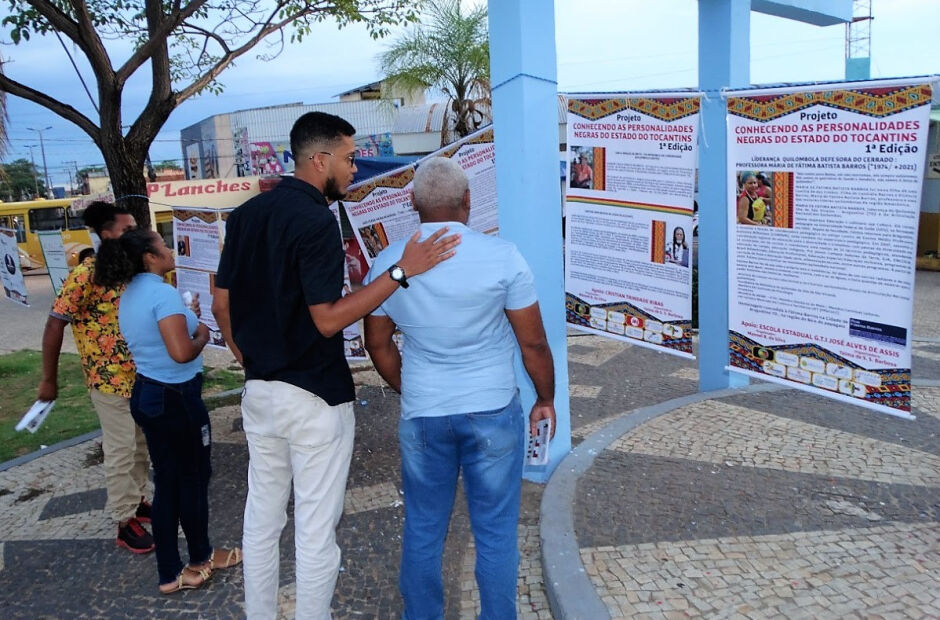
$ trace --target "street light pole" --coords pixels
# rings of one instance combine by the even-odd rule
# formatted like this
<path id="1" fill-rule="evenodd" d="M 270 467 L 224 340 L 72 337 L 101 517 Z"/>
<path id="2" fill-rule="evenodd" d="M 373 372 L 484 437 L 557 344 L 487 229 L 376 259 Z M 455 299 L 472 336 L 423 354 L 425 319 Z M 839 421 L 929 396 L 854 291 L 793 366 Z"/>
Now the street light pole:
<path id="1" fill-rule="evenodd" d="M 43 132 L 52 129 L 52 126 L 48 126 L 41 129 L 27 128 L 28 130 L 35 131 L 39 134 L 41 151 L 44 169 L 44 175 L 46 186 L 46 197 L 48 198 L 51 191 L 51 182 L 49 178 L 44 147 Z"/>
<path id="2" fill-rule="evenodd" d="M 33 149 L 39 145 L 27 145 L 27 148 L 29 148 L 30 152 L 32 167 L 32 174 L 34 182 L 35 190 L 35 197 L 38 198 L 39 197 L 38 178 L 36 171 L 36 167 Z"/>

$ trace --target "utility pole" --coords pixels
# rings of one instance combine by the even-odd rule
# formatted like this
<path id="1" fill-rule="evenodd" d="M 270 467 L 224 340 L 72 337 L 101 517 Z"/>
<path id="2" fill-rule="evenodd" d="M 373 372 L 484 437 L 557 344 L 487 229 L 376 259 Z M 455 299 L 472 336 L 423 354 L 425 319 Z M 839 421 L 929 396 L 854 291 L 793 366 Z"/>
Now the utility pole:
<path id="1" fill-rule="evenodd" d="M 39 196 L 38 178 L 33 149 L 40 145 L 27 145 L 30 151 L 30 156 L 32 164 L 32 174 L 34 182 L 35 190 L 35 197 L 38 198 Z"/>
<path id="2" fill-rule="evenodd" d="M 75 186 L 79 181 L 78 174 L 78 170 L 77 161 L 72 160 L 62 162 L 68 171 L 70 179 L 70 190 L 72 196 L 76 195 Z M 72 170 L 69 166 L 69 163 L 75 167 L 75 174 L 73 178 Z"/>
<path id="3" fill-rule="evenodd" d="M 46 186 L 46 197 L 48 198 L 51 191 L 51 182 L 49 178 L 44 146 L 43 132 L 52 129 L 52 126 L 48 126 L 42 129 L 26 128 L 31 131 L 35 131 L 39 134 L 41 151 L 44 169 L 44 175 Z"/>

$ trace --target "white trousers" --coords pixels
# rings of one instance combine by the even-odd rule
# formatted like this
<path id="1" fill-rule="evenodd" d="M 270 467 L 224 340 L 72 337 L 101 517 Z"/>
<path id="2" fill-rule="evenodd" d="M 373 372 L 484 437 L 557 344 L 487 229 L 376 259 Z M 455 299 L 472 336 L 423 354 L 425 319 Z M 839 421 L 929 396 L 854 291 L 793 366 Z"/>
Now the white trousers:
<path id="1" fill-rule="evenodd" d="M 294 487 L 296 582 L 296 617 L 323 620 L 331 619 L 330 606 L 340 564 L 340 550 L 336 543 L 335 529 L 342 515 L 346 483 L 352 453 L 355 423 L 352 401 L 332 407 L 310 392 L 284 382 L 251 380 L 246 383 L 242 404 L 243 424 L 249 448 L 248 493 L 244 518 L 243 555 L 246 613 L 249 620 L 272 620 L 276 617 L 279 581 L 279 539 L 287 518 L 286 510 L 292 479 Z"/>

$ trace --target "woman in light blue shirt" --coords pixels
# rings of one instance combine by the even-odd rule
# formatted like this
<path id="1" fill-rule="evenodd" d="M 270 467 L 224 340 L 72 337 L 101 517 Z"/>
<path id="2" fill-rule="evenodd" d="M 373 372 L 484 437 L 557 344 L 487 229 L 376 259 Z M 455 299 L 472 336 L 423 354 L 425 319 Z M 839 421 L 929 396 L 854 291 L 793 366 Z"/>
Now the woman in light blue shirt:
<path id="1" fill-rule="evenodd" d="M 159 234 L 146 230 L 131 230 L 115 240 L 104 241 L 99 250 L 95 275 L 96 283 L 116 287 L 127 285 L 122 296 L 118 314 L 120 328 L 137 366 L 137 375 L 130 401 L 131 414 L 145 434 L 154 470 L 154 493 L 152 519 L 160 592 L 164 594 L 201 587 L 210 576 L 212 569 L 227 568 L 241 562 L 239 549 L 213 551 L 208 537 L 208 485 L 211 474 L 211 428 L 207 410 L 201 398 L 202 380 L 202 351 L 209 339 L 209 330 L 183 302 L 177 290 L 164 282 L 164 276 L 175 267 L 173 254 Z M 177 531 L 181 525 L 187 542 L 190 561 L 184 568 L 177 547 Z"/>

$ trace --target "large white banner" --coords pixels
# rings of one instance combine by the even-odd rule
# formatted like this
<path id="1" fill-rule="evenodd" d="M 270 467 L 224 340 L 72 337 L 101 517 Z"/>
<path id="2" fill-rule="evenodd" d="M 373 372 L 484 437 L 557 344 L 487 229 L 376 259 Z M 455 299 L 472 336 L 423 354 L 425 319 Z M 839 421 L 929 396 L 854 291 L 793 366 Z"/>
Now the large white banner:
<path id="1" fill-rule="evenodd" d="M 40 244 L 47 270 L 53 286 L 55 295 L 59 294 L 62 284 L 69 273 L 66 253 L 62 237 L 61 231 L 37 231 L 37 236 Z"/>
<path id="2" fill-rule="evenodd" d="M 729 326 L 731 370 L 786 384 L 904 417 L 909 417 L 910 398 L 912 319 L 916 242 L 932 87 L 923 81 L 896 81 L 760 90 L 734 91 L 728 102 Z"/>
<path id="3" fill-rule="evenodd" d="M 20 263 L 15 230 L 7 228 L 0 228 L 0 257 L 2 257 L 2 265 L 0 265 L 0 280 L 3 286 L 5 296 L 12 301 L 28 306 L 27 299 L 27 290 Z"/>
<path id="4" fill-rule="evenodd" d="M 658 94 L 627 94 L 569 95 L 567 133 L 569 171 L 566 198 L 565 281 L 567 322 L 577 329 L 691 358 L 693 213 L 700 100 L 698 93 Z"/>
<path id="5" fill-rule="evenodd" d="M 498 234 L 498 220 L 493 133 L 492 127 L 487 127 L 421 159 L 415 164 L 400 168 L 351 186 L 342 202 L 356 238 L 369 266 L 380 251 L 391 243 L 414 234 L 419 225 L 419 218 L 413 207 L 410 196 L 415 168 L 431 157 L 448 157 L 458 162 L 468 175 L 471 200 L 471 207 L 468 227 L 489 234 Z"/>

